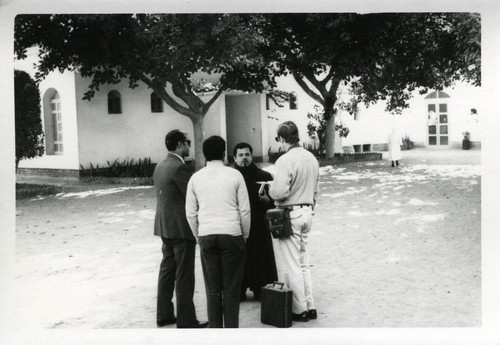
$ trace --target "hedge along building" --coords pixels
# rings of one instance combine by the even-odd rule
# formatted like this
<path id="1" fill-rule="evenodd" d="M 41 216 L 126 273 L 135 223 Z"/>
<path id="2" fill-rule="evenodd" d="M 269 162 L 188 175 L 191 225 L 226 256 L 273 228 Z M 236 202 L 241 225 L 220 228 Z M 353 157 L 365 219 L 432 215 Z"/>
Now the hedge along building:
<path id="1" fill-rule="evenodd" d="M 193 136 L 193 128 L 190 120 L 172 109 L 143 84 L 134 89 L 130 89 L 126 80 L 114 85 L 103 85 L 91 101 L 81 100 L 90 80 L 82 77 L 75 71 L 66 71 L 62 73 L 55 71 L 39 83 L 46 153 L 41 157 L 20 161 L 18 173 L 25 174 L 78 177 L 82 167 L 96 166 L 105 167 L 116 160 L 151 158 L 154 164 L 165 157 L 164 135 L 170 130 L 177 128 L 183 129 Z M 367 108 L 360 106 L 355 116 L 342 111 L 336 121 L 346 124 L 351 130 L 347 138 L 336 137 L 335 152 L 370 151 L 383 150 L 395 118 L 402 135 L 406 135 L 420 147 L 455 148 L 461 145 L 462 133 L 467 129 L 471 134 L 471 138 L 477 145 L 481 142 L 477 127 L 471 129 L 470 108 L 480 111 L 478 103 L 480 89 L 460 84 L 457 88 L 438 93 L 432 92 L 422 96 L 417 93 L 410 102 L 410 107 L 397 117 L 386 112 L 384 103 L 379 103 Z M 314 142 L 307 134 L 307 113 L 314 111 L 315 101 L 303 92 L 292 77 L 278 79 L 278 89 L 294 93 L 292 99 L 279 107 L 267 95 L 236 92 L 226 92 L 212 105 L 204 121 L 204 137 L 219 135 L 226 139 L 230 161 L 232 148 L 237 143 L 243 141 L 252 144 L 256 161 L 268 161 L 268 150 L 277 150 L 275 139 L 277 126 L 283 121 L 291 120 L 297 123 L 303 143 Z M 14 67 L 34 75 L 35 50 L 30 50 L 28 59 L 16 62 Z M 208 82 L 217 82 L 205 76 Z"/>

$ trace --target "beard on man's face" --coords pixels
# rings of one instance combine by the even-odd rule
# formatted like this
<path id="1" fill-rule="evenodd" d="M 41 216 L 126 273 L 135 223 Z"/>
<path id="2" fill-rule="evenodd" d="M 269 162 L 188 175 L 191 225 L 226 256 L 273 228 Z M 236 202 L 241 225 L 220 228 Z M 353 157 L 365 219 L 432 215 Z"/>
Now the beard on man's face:
<path id="1" fill-rule="evenodd" d="M 241 167 L 245 167 L 249 166 L 251 162 L 250 161 L 249 159 L 245 158 L 244 158 L 240 160 L 239 161 L 238 165 Z"/>

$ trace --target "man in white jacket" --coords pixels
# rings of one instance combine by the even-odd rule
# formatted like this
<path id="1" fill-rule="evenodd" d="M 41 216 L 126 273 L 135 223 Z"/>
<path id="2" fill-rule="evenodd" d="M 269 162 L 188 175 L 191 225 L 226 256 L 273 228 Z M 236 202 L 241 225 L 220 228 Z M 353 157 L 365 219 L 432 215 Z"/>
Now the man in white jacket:
<path id="1" fill-rule="evenodd" d="M 212 136 L 203 142 L 203 152 L 208 164 L 192 176 L 188 183 L 186 198 L 186 217 L 192 231 L 200 246 L 200 253 L 206 291 L 209 328 L 237 328 L 239 324 L 240 291 L 244 270 L 245 248 L 245 240 L 249 237 L 250 225 L 250 206 L 248 194 L 244 179 L 240 172 L 235 169 L 225 166 L 223 162 L 226 146 L 224 139 L 218 136 Z"/>
<path id="2" fill-rule="evenodd" d="M 281 142 L 282 146 L 287 152 L 277 160 L 275 166 L 275 175 L 268 194 L 275 200 L 275 206 L 289 209 L 293 234 L 288 238 L 278 240 L 281 261 L 276 263 L 281 269 L 277 270 L 285 276 L 281 277 L 293 292 L 292 315 L 292 320 L 305 322 L 317 318 L 317 314 L 312 293 L 312 286 L 307 248 L 308 236 L 311 229 L 313 212 L 319 192 L 319 163 L 312 153 L 304 149 L 299 143 L 299 135 L 297 127 L 292 121 L 286 121 L 277 128 L 277 140 Z"/>

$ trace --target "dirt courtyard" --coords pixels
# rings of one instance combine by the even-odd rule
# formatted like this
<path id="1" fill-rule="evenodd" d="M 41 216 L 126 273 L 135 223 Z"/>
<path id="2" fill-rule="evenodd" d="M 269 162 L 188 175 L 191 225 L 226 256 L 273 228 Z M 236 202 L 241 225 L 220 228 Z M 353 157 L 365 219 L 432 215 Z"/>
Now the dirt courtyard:
<path id="1" fill-rule="evenodd" d="M 294 323 L 292 328 L 466 327 L 481 327 L 481 173 L 480 150 L 463 151 L 459 150 L 439 151 L 415 149 L 404 152 L 400 167 L 391 168 L 386 160 L 343 164 L 321 168 L 321 194 L 313 224 L 309 247 L 314 293 L 319 318 L 306 323 Z M 155 329 L 157 275 L 161 256 L 161 240 L 153 235 L 155 196 L 153 186 L 92 186 L 89 190 L 16 201 L 16 256 L 15 279 L 17 298 L 13 326 L 49 329 Z M 260 323 L 260 305 L 248 292 L 249 299 L 241 304 L 240 328 L 274 328 Z M 197 250 L 195 304 L 199 320 L 207 320 L 202 272 Z"/>

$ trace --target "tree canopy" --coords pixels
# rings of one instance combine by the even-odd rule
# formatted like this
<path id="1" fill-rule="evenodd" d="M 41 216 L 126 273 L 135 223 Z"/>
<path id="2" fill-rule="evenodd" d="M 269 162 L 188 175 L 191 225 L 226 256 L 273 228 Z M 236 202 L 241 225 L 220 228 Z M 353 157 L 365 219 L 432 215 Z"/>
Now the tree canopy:
<path id="1" fill-rule="evenodd" d="M 15 70 L 15 76 L 14 80 L 15 86 L 15 142 L 16 160 L 15 165 L 17 169 L 20 160 L 40 156 L 44 153 L 43 134 L 40 106 L 40 96 L 38 88 L 35 82 L 27 72 Z"/>
<path id="2" fill-rule="evenodd" d="M 381 100 L 387 100 L 387 110 L 394 111 L 406 107 L 413 91 L 448 87 L 458 80 L 464 80 L 480 86 L 480 18 L 478 14 L 462 13 L 387 13 L 367 14 L 345 13 L 279 13 L 275 14 L 138 14 L 108 15 L 23 15 L 15 18 L 15 50 L 18 58 L 24 58 L 27 47 L 39 45 L 41 62 L 38 66 L 37 79 L 42 78 L 53 70 L 77 69 L 81 75 L 92 79 L 84 98 L 90 99 L 102 84 L 128 79 L 130 87 L 135 87 L 140 80 L 155 91 L 170 106 L 179 113 L 189 117 L 193 123 L 195 140 L 195 159 L 199 168 L 202 162 L 203 119 L 210 106 L 227 89 L 260 92 L 276 87 L 275 77 L 291 73 L 301 88 L 322 106 L 327 123 L 326 140 L 326 155 L 333 156 L 336 108 L 339 86 L 351 88 L 355 103 L 363 102 L 368 105 Z M 220 74 L 220 82 L 205 103 L 197 92 L 193 74 L 200 72 Z"/>
<path id="3" fill-rule="evenodd" d="M 203 119 L 209 108 L 224 91 L 230 89 L 257 92 L 262 92 L 266 86 L 275 86 L 271 69 L 258 53 L 258 46 L 266 42 L 260 31 L 261 16 L 230 14 L 134 14 L 84 15 L 63 14 L 59 15 L 22 15 L 15 18 L 15 51 L 18 58 L 24 58 L 28 47 L 38 46 L 41 60 L 37 67 L 37 79 L 41 79 L 54 70 L 77 70 L 82 76 L 92 78 L 84 98 L 91 99 L 102 84 L 117 83 L 123 79 L 127 79 L 131 88 L 138 86 L 139 80 L 151 88 L 173 109 L 191 119 L 194 129 L 196 166 L 201 167 L 203 163 L 201 144 L 203 140 Z M 207 101 L 203 101 L 200 93 L 196 92 L 197 81 L 192 78 L 196 72 L 216 73 L 220 75 L 220 82 Z"/>
<path id="4" fill-rule="evenodd" d="M 310 14 L 272 14 L 264 32 L 270 39 L 270 44 L 263 47 L 264 53 L 276 61 L 281 74 L 291 73 L 301 88 L 324 108 L 324 115 L 327 122 L 326 145 L 326 156 L 333 156 L 335 118 L 339 87 L 343 85 L 350 87 L 356 103 L 363 102 L 368 105 L 381 100 L 387 100 L 387 110 L 396 111 L 406 107 L 413 91 L 418 90 L 423 93 L 428 89 L 439 89 L 450 86 L 457 80 L 464 80 L 480 86 L 480 23 L 477 15 L 462 13 L 384 13 L 374 14 L 332 13 Z"/>

